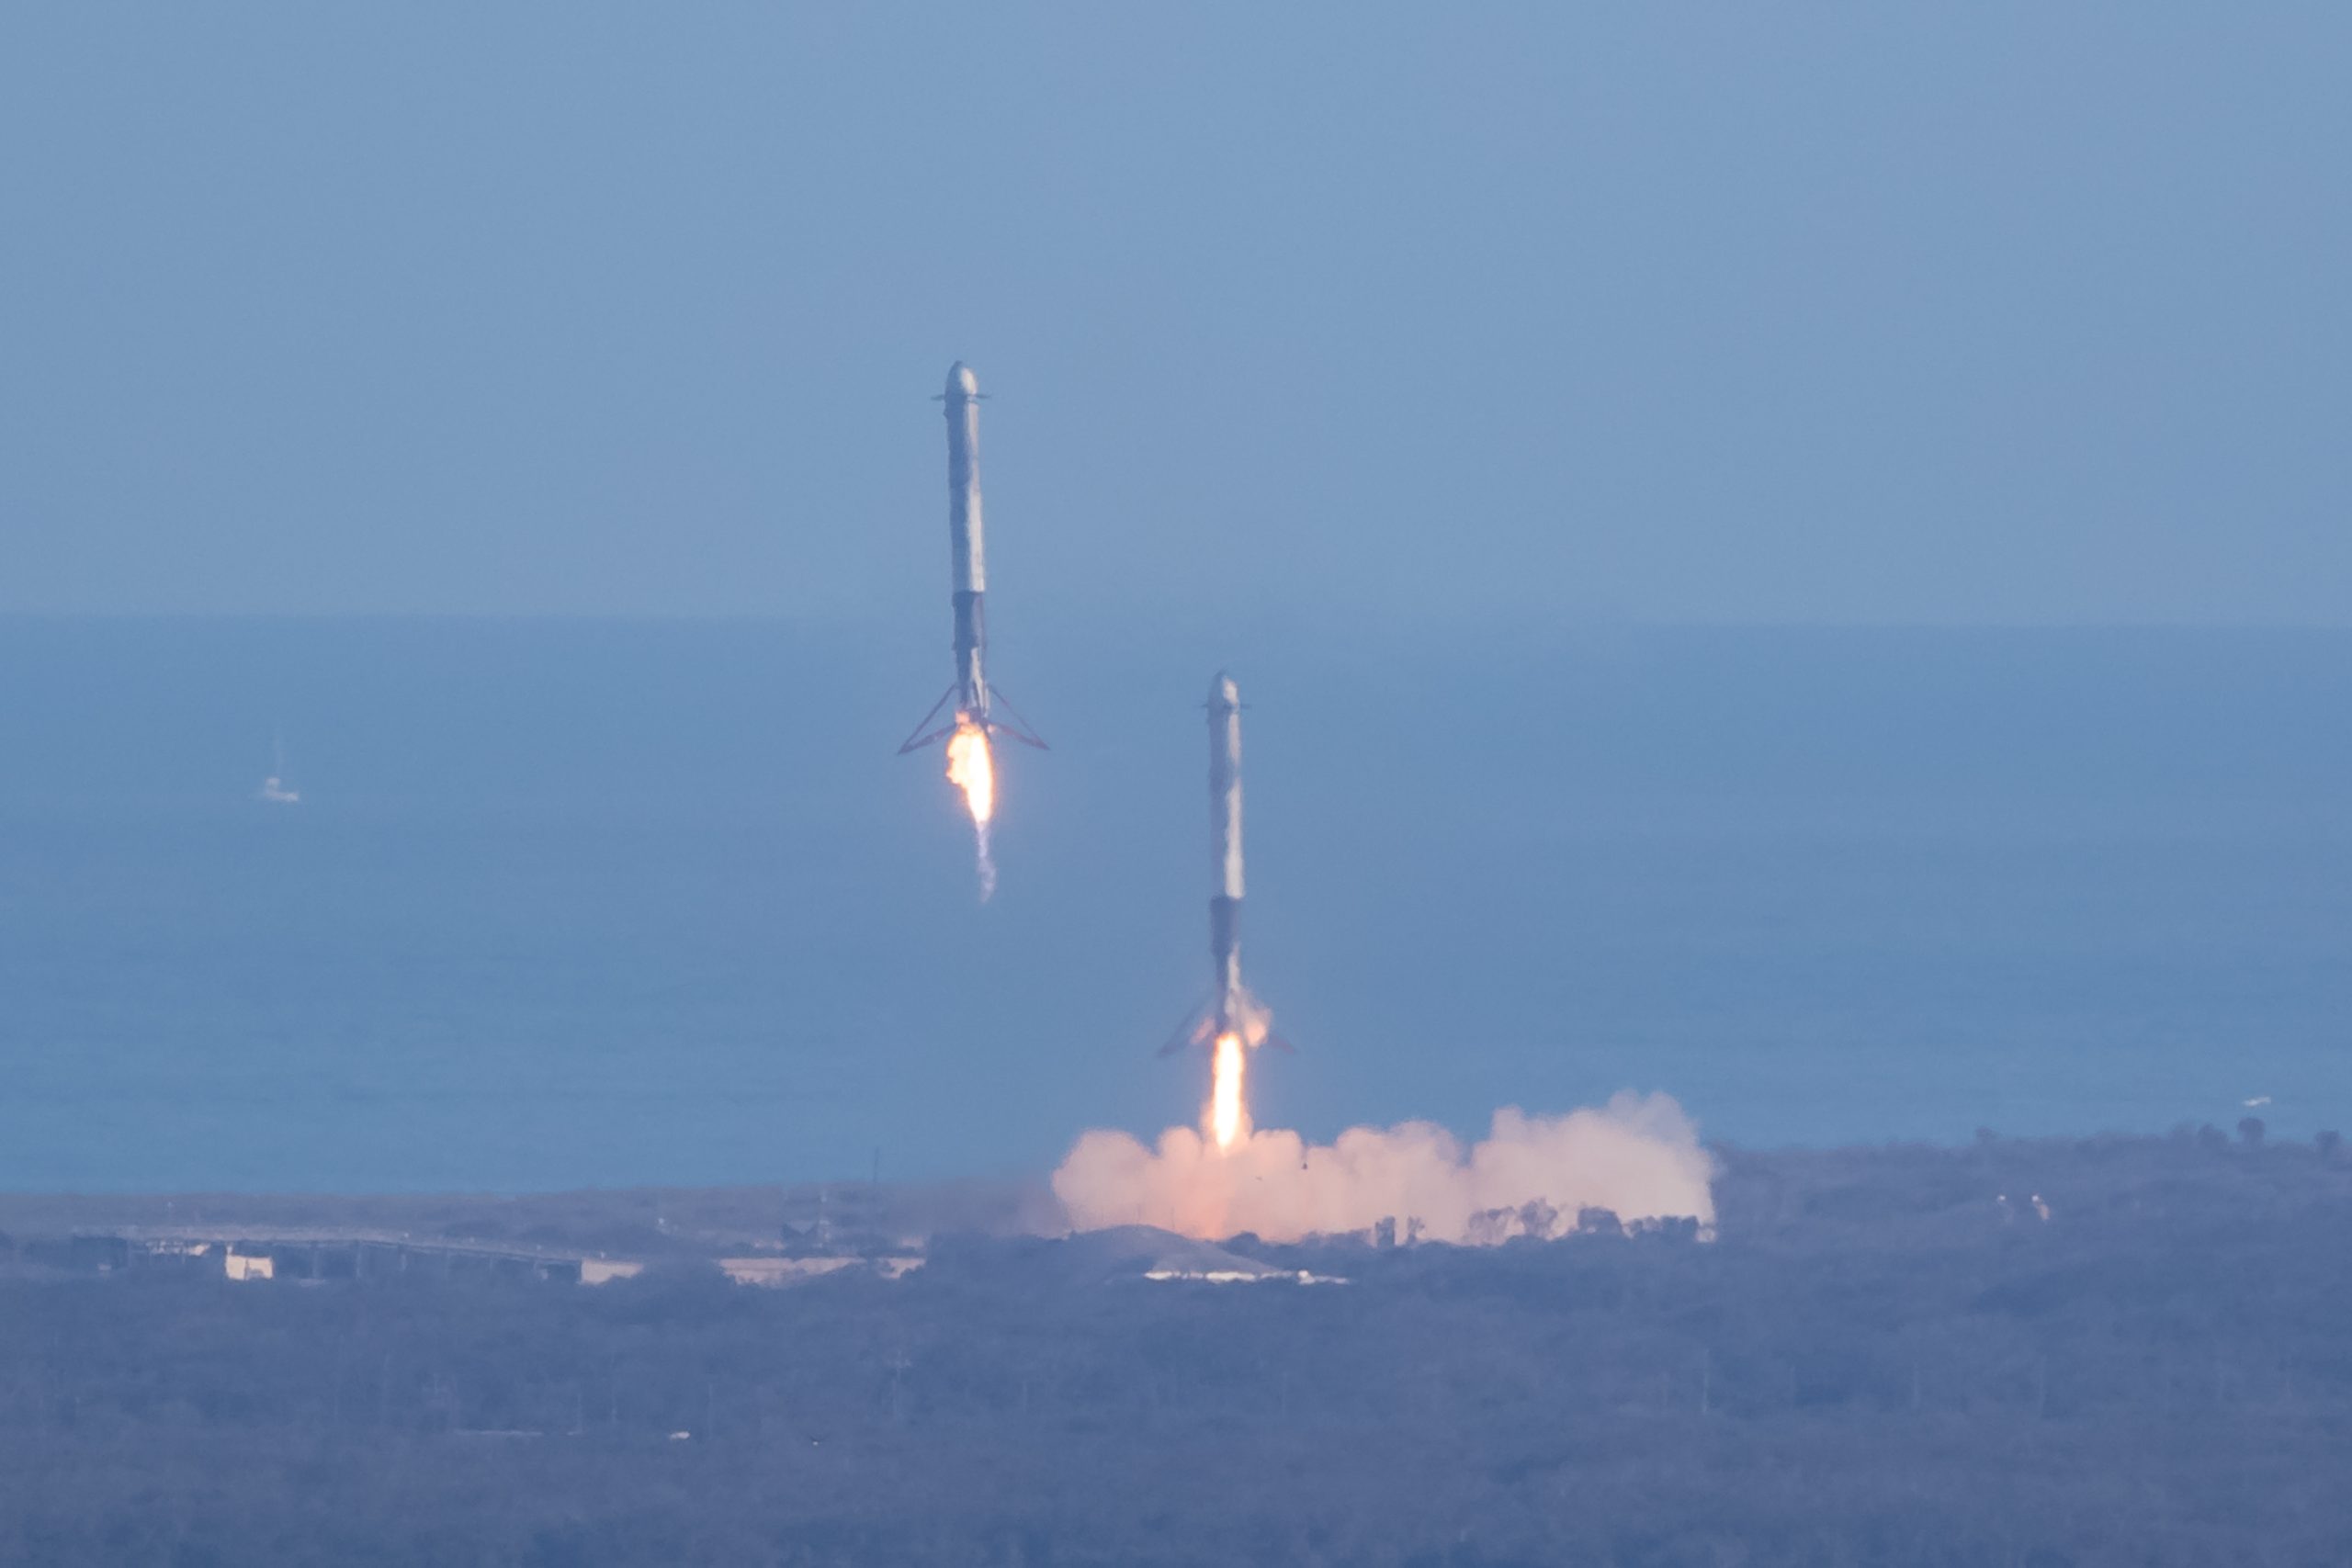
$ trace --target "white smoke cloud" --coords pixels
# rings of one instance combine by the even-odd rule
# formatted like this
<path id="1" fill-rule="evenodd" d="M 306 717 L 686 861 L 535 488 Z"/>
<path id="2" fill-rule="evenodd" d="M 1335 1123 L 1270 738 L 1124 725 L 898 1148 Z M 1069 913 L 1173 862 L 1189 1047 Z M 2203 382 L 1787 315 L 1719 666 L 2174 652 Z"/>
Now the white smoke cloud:
<path id="1" fill-rule="evenodd" d="M 1311 1145 L 1289 1130 L 1260 1130 L 1224 1154 L 1190 1127 L 1167 1130 L 1154 1150 L 1125 1132 L 1096 1130 L 1082 1134 L 1053 1178 L 1054 1190 L 1077 1230 L 1144 1224 L 1211 1241 L 1248 1231 L 1279 1243 L 1315 1235 L 1363 1232 L 1392 1220 L 1398 1235 L 1460 1243 L 1493 1243 L 1515 1235 L 1573 1229 L 1579 1210 L 1600 1207 L 1625 1221 L 1689 1217 L 1712 1226 L 1711 1161 L 1690 1121 L 1673 1099 L 1623 1092 L 1600 1108 L 1544 1117 L 1508 1108 L 1496 1112 L 1488 1136 L 1466 1150 L 1445 1129 L 1425 1122 L 1348 1130 L 1328 1146 Z"/>

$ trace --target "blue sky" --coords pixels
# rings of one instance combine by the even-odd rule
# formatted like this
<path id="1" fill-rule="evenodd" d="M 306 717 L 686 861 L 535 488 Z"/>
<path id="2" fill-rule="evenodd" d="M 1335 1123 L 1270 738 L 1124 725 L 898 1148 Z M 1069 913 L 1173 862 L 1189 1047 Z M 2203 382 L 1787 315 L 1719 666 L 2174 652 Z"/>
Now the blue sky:
<path id="1" fill-rule="evenodd" d="M 2337 6 L 1956 6 L 14 7 L 0 17 L 0 611 L 770 615 L 930 626 L 946 592 L 937 383 L 960 355 L 995 395 L 986 427 L 994 596 L 1038 617 L 1555 624 L 1562 621 L 2352 623 L 2352 12 Z"/>

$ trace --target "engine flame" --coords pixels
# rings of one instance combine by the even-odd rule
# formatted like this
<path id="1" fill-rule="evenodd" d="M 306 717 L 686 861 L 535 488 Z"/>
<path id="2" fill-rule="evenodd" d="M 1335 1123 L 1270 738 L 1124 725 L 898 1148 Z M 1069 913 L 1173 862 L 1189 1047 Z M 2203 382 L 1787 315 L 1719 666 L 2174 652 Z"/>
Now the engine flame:
<path id="1" fill-rule="evenodd" d="M 1220 1153 L 1228 1150 L 1251 1132 L 1244 1094 L 1246 1050 L 1239 1034 L 1228 1032 L 1218 1036 L 1215 1047 L 1213 1089 L 1206 1127 Z"/>
<path id="2" fill-rule="evenodd" d="M 975 827 L 977 864 L 982 900 L 989 898 L 995 889 L 996 876 L 990 848 L 990 827 L 995 807 L 995 784 L 991 752 L 986 729 L 967 714 L 959 714 L 956 731 L 946 743 L 946 777 L 963 792 Z"/>

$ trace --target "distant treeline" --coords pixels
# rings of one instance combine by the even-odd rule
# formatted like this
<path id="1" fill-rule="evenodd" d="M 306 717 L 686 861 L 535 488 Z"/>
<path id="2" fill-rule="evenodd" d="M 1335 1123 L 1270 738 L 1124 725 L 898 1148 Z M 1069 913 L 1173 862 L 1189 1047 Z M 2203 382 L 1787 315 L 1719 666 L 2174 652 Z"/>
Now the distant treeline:
<path id="1" fill-rule="evenodd" d="M 746 1289 L 684 1260 L 602 1288 L 428 1275 L 293 1284 L 232 1283 L 192 1267 L 92 1274 L 18 1261 L 0 1272 L 0 1563 L 1088 1563 L 2195 1565 L 2352 1562 L 2352 1160 L 2329 1143 L 2278 1146 L 2241 1134 L 1725 1156 L 1715 1242 L 1668 1231 L 1467 1249 L 1351 1241 L 1239 1249 L 1351 1283 L 1216 1285 L 1104 1278 L 1084 1248 L 1035 1239 L 941 1238 L 927 1268 L 899 1281 L 841 1275 L 788 1290 Z"/>

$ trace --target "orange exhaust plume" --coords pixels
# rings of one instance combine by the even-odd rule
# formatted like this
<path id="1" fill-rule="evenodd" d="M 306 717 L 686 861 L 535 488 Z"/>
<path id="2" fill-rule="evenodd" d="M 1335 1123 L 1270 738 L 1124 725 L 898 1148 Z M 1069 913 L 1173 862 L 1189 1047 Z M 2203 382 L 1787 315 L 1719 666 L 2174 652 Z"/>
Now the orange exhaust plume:
<path id="1" fill-rule="evenodd" d="M 997 882 L 989 837 L 995 807 L 995 783 L 991 752 L 986 730 L 967 715 L 959 714 L 956 728 L 946 743 L 946 777 L 963 792 L 975 827 L 981 899 L 991 897 Z"/>
<path id="2" fill-rule="evenodd" d="M 1239 1035 L 1227 1032 L 1217 1038 L 1215 1048 L 1213 1089 L 1206 1127 L 1219 1151 L 1228 1151 L 1251 1131 L 1244 1093 L 1246 1050 Z"/>

